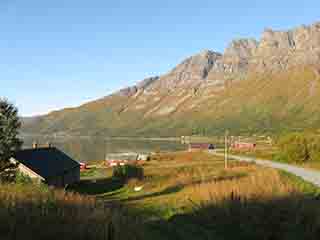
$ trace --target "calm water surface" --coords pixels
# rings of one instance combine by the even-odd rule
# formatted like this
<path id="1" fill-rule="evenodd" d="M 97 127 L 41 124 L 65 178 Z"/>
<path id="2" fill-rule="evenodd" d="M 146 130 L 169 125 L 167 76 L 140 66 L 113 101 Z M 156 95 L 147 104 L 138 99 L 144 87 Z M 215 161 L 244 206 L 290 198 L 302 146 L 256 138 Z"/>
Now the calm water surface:
<path id="1" fill-rule="evenodd" d="M 188 147 L 177 141 L 153 140 L 128 140 L 130 139 L 122 140 L 115 140 L 96 138 L 70 138 L 62 139 L 64 138 L 24 137 L 24 148 L 30 148 L 35 141 L 40 145 L 49 142 L 54 146 L 62 150 L 72 157 L 76 160 L 84 162 L 101 161 L 105 159 L 106 154 L 114 153 L 133 152 L 145 153 L 161 151 L 162 152 L 166 152 L 184 150 Z"/>

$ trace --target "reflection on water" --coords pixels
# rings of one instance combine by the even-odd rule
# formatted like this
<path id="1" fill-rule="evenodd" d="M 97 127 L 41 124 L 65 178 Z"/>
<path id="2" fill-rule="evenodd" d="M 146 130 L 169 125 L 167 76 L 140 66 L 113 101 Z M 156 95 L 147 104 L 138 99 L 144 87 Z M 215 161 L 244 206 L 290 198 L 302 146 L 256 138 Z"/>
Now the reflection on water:
<path id="1" fill-rule="evenodd" d="M 99 138 L 50 138 L 37 137 L 37 138 L 28 137 L 24 139 L 24 148 L 30 148 L 35 141 L 40 144 L 38 145 L 45 144 L 49 142 L 54 146 L 62 150 L 78 161 L 86 162 L 95 161 L 100 161 L 105 159 L 106 154 L 114 153 L 131 152 L 145 153 L 161 151 L 162 152 L 184 150 L 186 149 L 186 145 L 183 145 L 176 141 L 170 141 L 140 140 L 107 140 Z"/>

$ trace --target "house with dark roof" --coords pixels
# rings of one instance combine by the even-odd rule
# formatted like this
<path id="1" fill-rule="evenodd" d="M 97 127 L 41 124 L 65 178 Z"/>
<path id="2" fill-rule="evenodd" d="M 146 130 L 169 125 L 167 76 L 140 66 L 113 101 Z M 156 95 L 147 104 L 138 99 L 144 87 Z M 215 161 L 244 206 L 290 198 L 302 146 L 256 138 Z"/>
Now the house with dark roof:
<path id="1" fill-rule="evenodd" d="M 38 182 L 42 182 L 47 184 L 51 186 L 62 187 L 75 183 L 80 181 L 80 163 L 74 160 L 66 154 L 58 149 L 50 145 L 43 147 L 38 147 L 36 144 L 32 149 L 28 149 L 22 150 L 18 152 L 12 157 L 11 161 L 19 163 L 18 170 L 22 173 L 28 176 L 34 180 Z"/>

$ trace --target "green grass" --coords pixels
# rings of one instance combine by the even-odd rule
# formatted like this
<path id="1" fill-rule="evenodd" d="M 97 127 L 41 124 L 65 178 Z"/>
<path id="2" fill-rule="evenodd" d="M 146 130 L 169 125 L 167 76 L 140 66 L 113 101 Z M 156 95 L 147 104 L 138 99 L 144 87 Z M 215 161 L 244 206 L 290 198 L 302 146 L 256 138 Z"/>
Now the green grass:
<path id="1" fill-rule="evenodd" d="M 155 155 L 152 160 L 144 165 L 146 178 L 142 181 L 135 180 L 115 188 L 116 182 L 110 182 L 110 186 L 106 187 L 105 191 L 93 193 L 95 197 L 110 204 L 119 203 L 127 207 L 130 214 L 146 220 L 144 232 L 155 239 L 204 239 L 208 238 L 225 239 L 233 239 L 239 235 L 244 239 L 257 239 L 265 236 L 276 239 L 291 239 L 290 230 L 287 226 L 293 225 L 295 235 L 302 236 L 307 230 L 308 226 L 301 222 L 306 215 L 311 228 L 317 229 L 318 210 L 313 212 L 310 210 L 318 205 L 317 198 L 320 190 L 313 185 L 306 182 L 299 178 L 287 173 L 258 167 L 254 165 L 231 161 L 229 170 L 224 170 L 222 159 L 203 153 L 177 153 Z M 133 187 L 141 185 L 145 186 L 141 192 L 134 192 Z M 244 223 L 242 227 L 238 228 L 239 223 Z M 249 216 L 245 209 L 252 212 Z M 226 232 L 224 226 L 231 230 Z M 272 231 L 272 226 L 276 226 Z M 254 231 L 250 229 L 259 229 Z"/>
<path id="2" fill-rule="evenodd" d="M 231 150 L 230 153 L 235 155 L 252 157 L 255 158 L 268 160 L 291 164 L 300 167 L 307 168 L 315 170 L 320 170 L 320 161 L 311 159 L 305 162 L 299 161 L 289 161 L 285 158 L 282 156 L 281 151 L 277 146 L 262 146 L 262 147 L 258 145 L 256 149 L 252 150 Z"/>
<path id="3" fill-rule="evenodd" d="M 288 182 L 294 185 L 299 190 L 307 195 L 316 197 L 320 195 L 320 188 L 315 185 L 311 183 L 307 182 L 301 178 L 297 176 L 287 172 L 283 171 L 279 171 L 283 180 L 283 181 Z"/>
<path id="4" fill-rule="evenodd" d="M 112 177 L 112 169 L 95 169 L 84 176 L 79 184 L 70 187 L 67 192 L 47 189 L 43 191 L 32 186 L 3 186 L 0 190 L 0 220 L 5 220 L 0 227 L 0 239 L 13 239 L 14 234 L 27 240 L 31 239 L 32 234 L 41 234 L 42 238 L 36 239 L 56 239 L 57 234 L 62 239 L 106 239 L 110 240 L 125 239 L 175 239 L 191 240 L 214 239 L 272 239 L 276 240 L 299 239 L 318 239 L 320 227 L 319 189 L 290 174 L 246 163 L 231 161 L 229 168 L 225 171 L 223 159 L 204 153 L 189 153 L 182 152 L 171 154 L 159 154 L 143 165 L 145 175 L 144 179 L 132 179 L 124 182 Z M 135 186 L 144 186 L 140 192 L 134 191 Z M 102 172 L 105 176 L 101 177 Z"/>
<path id="5" fill-rule="evenodd" d="M 94 167 L 92 167 L 88 169 L 80 172 L 80 177 L 83 179 L 92 179 L 105 178 L 107 173 L 107 170 L 104 168 Z"/>

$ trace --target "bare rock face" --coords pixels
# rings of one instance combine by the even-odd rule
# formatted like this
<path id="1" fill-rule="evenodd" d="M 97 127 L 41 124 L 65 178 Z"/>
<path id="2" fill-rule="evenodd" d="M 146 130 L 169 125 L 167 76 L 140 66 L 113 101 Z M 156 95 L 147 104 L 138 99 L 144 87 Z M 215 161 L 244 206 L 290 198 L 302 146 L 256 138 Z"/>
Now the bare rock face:
<path id="1" fill-rule="evenodd" d="M 142 90 L 146 90 L 144 94 L 151 93 L 160 94 L 160 92 L 170 93 L 176 89 L 197 89 L 211 87 L 219 89 L 228 82 L 243 80 L 249 72 L 255 72 L 259 73 L 268 72 L 286 71 L 291 67 L 301 65 L 319 64 L 320 60 L 320 22 L 308 26 L 303 26 L 287 31 L 277 31 L 270 29 L 265 29 L 259 42 L 254 39 L 239 39 L 231 42 L 223 54 L 209 50 L 205 50 L 193 56 L 189 57 L 168 73 L 159 77 L 147 78 L 133 87 L 127 88 L 120 91 L 120 95 L 125 96 L 131 96 Z"/>
<path id="2" fill-rule="evenodd" d="M 136 86 L 128 87 L 120 90 L 117 94 L 118 95 L 124 97 L 130 97 L 134 95 L 139 91 L 143 91 L 148 89 L 153 83 L 159 79 L 159 78 L 160 77 L 157 76 L 153 77 L 147 78 L 138 83 Z"/>
<path id="3" fill-rule="evenodd" d="M 236 40 L 232 41 L 225 51 L 224 54 L 224 59 L 228 59 L 228 58 L 232 59 L 234 58 L 246 60 L 253 56 L 255 53 L 257 49 L 259 43 L 254 39 L 238 39 L 240 40 Z"/>
<path id="4" fill-rule="evenodd" d="M 138 89 L 136 86 L 132 86 L 134 87 L 128 87 L 120 90 L 118 93 L 119 96 L 128 97 L 129 97 L 137 93 Z"/>
<path id="5" fill-rule="evenodd" d="M 289 31 L 274 31 L 270 29 L 266 29 L 263 34 L 258 48 L 257 53 L 251 61 L 251 69 L 255 69 L 259 72 L 269 70 L 274 71 L 285 70 L 292 66 L 313 64 L 317 64 L 320 60 L 319 56 L 320 46 L 320 23 L 317 23 L 310 26 L 302 26 Z"/>
<path id="6" fill-rule="evenodd" d="M 302 26 L 297 28 L 292 31 L 294 44 L 295 44 L 295 49 L 298 50 L 307 51 L 311 50 L 318 49 L 320 48 L 320 22 L 318 22 L 308 27 L 306 26 Z"/>
<path id="7" fill-rule="evenodd" d="M 160 78 L 157 76 L 155 77 L 153 77 L 147 78 L 137 84 L 137 88 L 140 89 L 146 90 L 144 89 L 146 89 L 156 81 Z"/>
<path id="8" fill-rule="evenodd" d="M 294 43 L 293 39 L 292 32 L 288 32 L 274 31 L 270 29 L 266 29 L 262 35 L 258 50 L 258 54 L 264 55 L 266 56 L 276 54 L 278 54 L 275 52 L 280 50 L 288 51 L 293 48 L 294 48 Z"/>
<path id="9" fill-rule="evenodd" d="M 214 52 L 206 50 L 202 52 L 185 60 L 170 72 L 167 74 L 160 77 L 156 84 L 156 88 L 164 89 L 169 89 L 171 90 L 177 87 L 188 86 L 195 86 L 201 84 L 207 77 L 212 68 L 216 67 L 218 63 L 218 60 L 223 56 L 219 53 Z"/>
<path id="10" fill-rule="evenodd" d="M 237 120 L 247 113 L 241 113 L 242 106 L 253 105 L 252 111 L 256 111 L 255 100 L 258 104 L 258 109 L 270 100 L 271 107 L 270 109 L 270 121 L 274 115 L 279 120 L 279 111 L 285 116 L 284 110 L 288 112 L 290 119 L 295 112 L 289 105 L 307 104 L 310 111 L 312 118 L 317 110 L 320 88 L 319 82 L 320 76 L 320 22 L 307 26 L 301 26 L 289 31 L 277 31 L 267 28 L 263 33 L 259 42 L 253 39 L 240 39 L 232 41 L 223 54 L 207 50 L 186 59 L 171 71 L 159 77 L 153 77 L 145 79 L 134 86 L 123 89 L 98 101 L 92 103 L 94 107 L 90 107 L 83 116 L 83 120 L 79 121 L 79 111 L 65 111 L 40 118 L 35 121 L 24 120 L 27 129 L 34 129 L 38 131 L 40 127 L 43 132 L 52 131 L 68 132 L 68 129 L 80 129 L 87 135 L 89 130 L 94 134 L 102 130 L 112 135 L 114 130 L 111 126 L 116 126 L 117 131 L 121 125 L 120 133 L 127 135 L 130 128 L 132 132 L 140 134 L 144 131 L 155 130 L 160 133 L 172 122 L 177 121 L 179 127 L 189 120 L 209 121 L 219 129 L 222 119 L 226 119 L 228 123 Z M 95 117 L 97 112 L 90 109 L 101 109 L 110 123 L 111 128 L 105 126 L 105 119 L 100 121 L 102 115 Z M 261 79 L 261 84 L 255 82 L 254 86 L 250 86 L 251 80 L 237 86 L 236 81 L 240 82 L 246 79 Z M 288 98 L 289 104 L 279 102 L 279 110 L 277 105 L 278 97 L 283 95 Z M 97 118 L 96 127 L 86 124 Z M 269 115 L 266 114 L 267 123 L 263 121 L 262 126 L 269 125 Z M 306 114 L 302 112 L 298 120 L 305 119 Z M 245 119 L 252 121 L 253 114 L 249 114 Z M 77 119 L 71 122 L 67 125 L 68 119 Z M 315 120 L 318 127 L 318 115 Z M 221 130 L 227 125 L 222 124 Z M 259 117 L 256 122 L 262 121 Z M 292 126 L 296 129 L 295 122 Z M 74 122 L 80 122 L 76 126 Z M 229 91 L 224 92 L 227 87 Z M 269 107 L 266 108 L 268 114 Z M 308 101 L 303 100 L 307 97 Z M 289 81 L 284 83 L 280 81 Z"/>
<path id="11" fill-rule="evenodd" d="M 236 40 L 232 41 L 225 51 L 222 60 L 222 65 L 224 66 L 223 70 L 226 74 L 229 73 L 246 72 L 248 67 L 249 60 L 253 57 L 257 50 L 258 44 L 257 40 L 251 39 L 238 39 L 240 40 Z"/>

